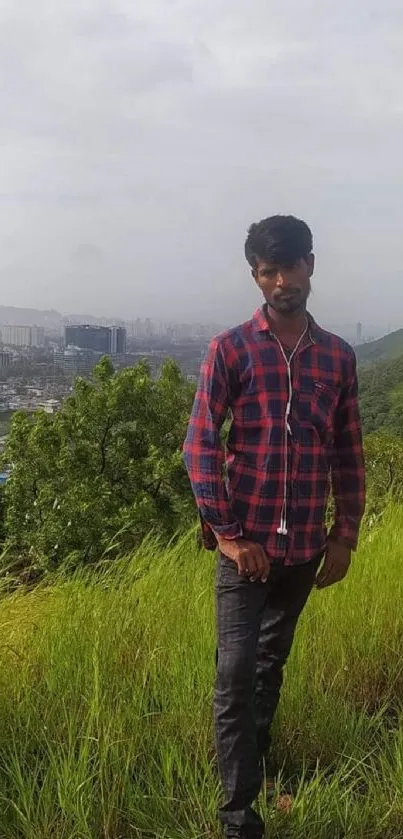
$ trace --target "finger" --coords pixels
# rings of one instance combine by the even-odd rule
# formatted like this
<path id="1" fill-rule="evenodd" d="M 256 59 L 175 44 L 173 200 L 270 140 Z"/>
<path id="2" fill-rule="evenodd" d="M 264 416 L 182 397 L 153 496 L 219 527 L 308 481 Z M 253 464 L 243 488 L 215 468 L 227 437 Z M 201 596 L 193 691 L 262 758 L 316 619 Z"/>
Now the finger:
<path id="1" fill-rule="evenodd" d="M 334 581 L 332 578 L 333 577 L 327 577 L 324 581 L 317 584 L 317 588 L 320 590 L 322 590 L 332 585 Z"/>
<path id="2" fill-rule="evenodd" d="M 332 575 L 327 578 L 326 578 L 325 582 L 318 586 L 319 589 L 322 590 L 329 587 L 333 586 L 335 583 L 339 582 L 337 576 Z"/>
<path id="3" fill-rule="evenodd" d="M 320 571 L 317 576 L 316 580 L 316 584 L 318 588 L 322 588 L 326 586 L 329 578 L 332 574 L 334 567 L 333 563 L 330 560 L 326 559 Z"/>
<path id="4" fill-rule="evenodd" d="M 259 551 L 257 545 L 250 545 L 248 553 L 248 564 L 250 575 L 250 581 L 254 583 L 259 576 Z"/>
<path id="5" fill-rule="evenodd" d="M 263 573 L 261 578 L 263 583 L 266 583 L 270 575 L 271 569 L 270 562 L 268 558 L 269 557 L 265 557 L 265 569 Z"/>
<path id="6" fill-rule="evenodd" d="M 323 589 L 329 585 L 329 580 L 331 579 L 331 575 L 330 574 L 326 574 L 326 576 L 320 577 L 316 583 L 316 587 L 319 589 Z"/>
<path id="7" fill-rule="evenodd" d="M 250 582 L 255 582 L 260 579 L 261 574 L 260 565 L 260 558 L 259 551 L 255 551 L 254 554 L 254 569 L 253 573 L 250 578 Z"/>
<path id="8" fill-rule="evenodd" d="M 266 559 L 266 555 L 262 547 L 258 545 L 256 553 L 256 559 L 259 576 L 263 574 L 266 569 L 266 565 L 267 563 Z"/>
<path id="9" fill-rule="evenodd" d="M 342 581 L 345 577 L 349 569 L 349 565 L 341 565 L 337 562 L 329 562 L 328 566 L 326 562 L 322 570 L 322 571 L 318 576 L 316 584 L 317 588 L 323 588 L 328 587 Z"/>
<path id="10" fill-rule="evenodd" d="M 247 570 L 247 563 L 246 558 L 244 555 L 240 555 L 237 561 L 238 569 L 238 574 L 244 576 L 246 576 Z"/>
<path id="11" fill-rule="evenodd" d="M 249 574 L 253 574 L 255 572 L 256 568 L 254 560 L 253 555 L 250 550 L 242 552 L 238 564 L 239 574 L 245 576 L 249 576 Z"/>
<path id="12" fill-rule="evenodd" d="M 250 578 L 253 579 L 255 578 L 257 570 L 257 562 L 254 550 L 248 552 L 247 561 L 247 573 Z"/>
<path id="13" fill-rule="evenodd" d="M 331 569 L 319 587 L 323 589 L 324 588 L 329 587 L 340 581 L 344 577 L 340 573 L 340 568 L 336 565 L 332 565 Z"/>
<path id="14" fill-rule="evenodd" d="M 254 545 L 252 550 L 253 560 L 253 566 L 254 568 L 253 573 L 251 576 L 251 582 L 255 582 L 256 580 L 260 579 L 261 575 L 261 549 L 259 545 Z"/>
<path id="15" fill-rule="evenodd" d="M 256 572 L 255 579 L 259 579 L 263 582 L 266 582 L 268 578 L 270 567 L 268 558 L 262 546 L 258 545 L 256 552 L 256 564 L 257 568 Z"/>
<path id="16" fill-rule="evenodd" d="M 345 569 L 338 566 L 336 566 L 330 578 L 327 579 L 326 587 L 333 585 L 342 581 L 345 577 L 347 573 Z"/>

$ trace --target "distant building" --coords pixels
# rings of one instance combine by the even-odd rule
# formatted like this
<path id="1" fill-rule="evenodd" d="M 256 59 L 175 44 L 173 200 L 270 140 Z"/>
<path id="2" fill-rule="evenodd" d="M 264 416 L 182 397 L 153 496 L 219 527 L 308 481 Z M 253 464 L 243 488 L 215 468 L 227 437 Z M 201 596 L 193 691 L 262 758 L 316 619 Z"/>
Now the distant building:
<path id="1" fill-rule="evenodd" d="M 45 344 L 45 331 L 43 327 L 31 326 L 5 325 L 0 326 L 1 339 L 4 345 L 18 347 L 43 347 Z"/>
<path id="2" fill-rule="evenodd" d="M 31 346 L 35 348 L 40 348 L 45 346 L 45 331 L 44 327 L 33 326 L 31 329 Z"/>
<path id="3" fill-rule="evenodd" d="M 42 405 L 43 409 L 46 413 L 51 414 L 55 413 L 60 407 L 60 400 L 54 399 L 48 399 L 44 401 Z"/>
<path id="4" fill-rule="evenodd" d="M 356 342 L 357 344 L 361 344 L 363 340 L 363 329 L 362 324 L 360 321 L 356 326 Z"/>
<path id="5" fill-rule="evenodd" d="M 126 330 L 122 327 L 95 326 L 84 324 L 82 325 L 67 325 L 65 328 L 65 341 L 66 347 L 73 347 L 91 351 L 106 355 L 117 355 L 126 353 Z"/>
<path id="6" fill-rule="evenodd" d="M 110 354 L 115 355 L 124 355 L 126 352 L 127 338 L 126 329 L 122 327 L 111 327 L 110 332 L 111 332 L 110 339 Z"/>
<path id="7" fill-rule="evenodd" d="M 88 375 L 92 370 L 96 363 L 99 359 L 101 355 L 89 350 L 72 346 L 68 346 L 65 350 L 54 350 L 54 363 L 56 367 L 60 367 L 68 377 L 73 377 L 79 375 Z"/>
<path id="8" fill-rule="evenodd" d="M 12 357 L 11 353 L 4 351 L 0 351 L 0 368 L 6 368 L 11 366 L 12 358 Z"/>
<path id="9" fill-rule="evenodd" d="M 144 335 L 147 339 L 152 338 L 155 334 L 155 328 L 153 322 L 148 318 L 147 318 L 144 323 Z"/>
<path id="10" fill-rule="evenodd" d="M 8 346 L 23 347 L 27 347 L 31 346 L 32 335 L 31 334 L 31 327 L 27 326 L 21 326 L 5 325 L 1 327 L 1 336 L 3 343 Z"/>
<path id="11" fill-rule="evenodd" d="M 128 325 L 128 331 L 131 338 L 138 340 L 143 338 L 145 334 L 144 326 L 142 320 L 137 317 L 136 321 L 131 321 Z"/>
<path id="12" fill-rule="evenodd" d="M 109 328 L 102 326 L 80 325 L 70 325 L 65 327 L 65 341 L 66 347 L 73 347 L 81 349 L 86 349 L 101 353 L 108 353 L 110 343 L 109 332 Z"/>

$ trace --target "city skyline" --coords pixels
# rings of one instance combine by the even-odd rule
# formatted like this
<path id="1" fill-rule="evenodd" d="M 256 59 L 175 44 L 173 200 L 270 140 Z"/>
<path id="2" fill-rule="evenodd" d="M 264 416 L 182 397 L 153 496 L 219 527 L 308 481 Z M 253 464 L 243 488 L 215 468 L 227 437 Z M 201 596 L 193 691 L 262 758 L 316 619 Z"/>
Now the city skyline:
<path id="1" fill-rule="evenodd" d="M 57 331 L 60 337 L 64 336 L 64 346 L 76 345 L 75 341 L 66 336 L 75 329 L 118 330 L 123 328 L 128 339 L 140 341 L 177 340 L 209 340 L 220 332 L 232 327 L 230 324 L 222 324 L 204 323 L 195 321 L 183 322 L 172 320 L 166 321 L 150 318 L 121 319 L 112 316 L 97 318 L 93 315 L 63 315 L 53 310 L 52 314 L 60 318 Z M 0 306 L 0 341 L 3 345 L 20 346 L 44 346 L 44 337 L 54 332 L 54 329 L 36 325 L 34 310 L 29 310 L 32 319 L 29 325 L 7 324 L 1 323 L 1 313 L 5 307 Z M 390 323 L 386 325 L 366 323 L 362 321 L 346 322 L 337 326 L 333 323 L 321 324 L 326 328 L 337 333 L 355 345 L 368 342 L 401 329 L 400 322 L 395 327 Z M 13 339 L 9 336 L 18 334 L 31 336 L 24 342 L 21 337 Z M 28 311 L 15 307 L 12 314 Z M 46 316 L 47 312 L 38 310 L 38 316 Z"/>

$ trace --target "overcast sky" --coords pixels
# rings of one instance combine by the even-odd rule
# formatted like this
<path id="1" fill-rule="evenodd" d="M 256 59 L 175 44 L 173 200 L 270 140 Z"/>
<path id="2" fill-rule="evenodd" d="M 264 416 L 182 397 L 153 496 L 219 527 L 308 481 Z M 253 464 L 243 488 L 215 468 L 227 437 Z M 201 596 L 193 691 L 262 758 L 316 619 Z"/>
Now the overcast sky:
<path id="1" fill-rule="evenodd" d="M 360 319 L 403 326 L 403 5 L 400 0 L 339 0 L 331 5 L 318 0 L 27 0 L 0 0 L 0 179 L 1 303 L 125 317 L 148 316 L 229 323 L 249 316 L 259 299 L 243 259 L 243 244 L 248 224 L 274 212 L 292 212 L 305 218 L 313 228 L 317 261 L 312 308 L 321 321 L 343 323 Z"/>

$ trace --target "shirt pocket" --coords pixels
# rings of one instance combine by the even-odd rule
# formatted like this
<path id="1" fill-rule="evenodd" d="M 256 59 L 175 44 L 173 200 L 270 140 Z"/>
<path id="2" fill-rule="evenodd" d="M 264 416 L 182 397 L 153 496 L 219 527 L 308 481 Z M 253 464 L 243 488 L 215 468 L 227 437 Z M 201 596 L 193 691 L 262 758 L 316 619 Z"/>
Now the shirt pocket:
<path id="1" fill-rule="evenodd" d="M 239 428 L 248 428 L 252 429 L 261 428 L 267 418 L 267 412 L 263 403 L 264 394 L 256 392 L 249 392 L 241 394 L 231 408 L 235 424 Z"/>
<path id="2" fill-rule="evenodd" d="M 298 399 L 298 412 L 301 422 L 312 426 L 319 432 L 321 437 L 327 438 L 333 435 L 335 414 L 339 396 L 339 390 L 336 385 L 331 385 L 320 381 L 310 380 L 312 381 L 302 383 Z"/>

